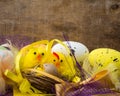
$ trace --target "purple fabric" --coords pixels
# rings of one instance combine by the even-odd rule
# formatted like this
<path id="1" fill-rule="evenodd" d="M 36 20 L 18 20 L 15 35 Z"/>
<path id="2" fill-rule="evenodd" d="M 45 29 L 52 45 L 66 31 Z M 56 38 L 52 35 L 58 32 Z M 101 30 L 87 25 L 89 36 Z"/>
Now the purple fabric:
<path id="1" fill-rule="evenodd" d="M 105 94 L 109 93 L 113 94 L 116 93 L 112 91 L 108 88 L 105 88 L 99 84 L 97 83 L 90 83 L 92 84 L 88 84 L 81 86 L 81 87 L 76 89 L 73 91 L 68 92 L 64 95 L 67 96 L 90 96 L 100 94 Z"/>
<path id="2" fill-rule="evenodd" d="M 13 96 L 13 91 L 11 87 L 8 87 L 7 91 L 6 89 L 6 94 L 2 95 L 0 95 L 1 96 Z"/>
<path id="3" fill-rule="evenodd" d="M 21 48 L 26 45 L 31 43 L 34 42 L 35 39 L 28 36 L 18 35 L 17 34 L 11 35 L 2 35 L 1 33 L 0 38 L 0 44 L 3 44 L 7 42 L 6 39 L 10 40 L 13 44 L 19 48 Z"/>

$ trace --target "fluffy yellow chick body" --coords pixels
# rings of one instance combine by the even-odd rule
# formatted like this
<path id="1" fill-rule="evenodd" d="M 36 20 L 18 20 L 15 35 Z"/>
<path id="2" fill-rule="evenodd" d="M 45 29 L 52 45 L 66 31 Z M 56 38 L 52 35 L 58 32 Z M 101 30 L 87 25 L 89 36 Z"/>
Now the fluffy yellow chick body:
<path id="1" fill-rule="evenodd" d="M 32 68 L 37 66 L 41 66 L 42 68 L 42 63 L 43 63 L 45 58 L 46 50 L 43 46 L 39 46 L 41 47 L 37 47 L 31 48 L 27 51 L 29 52 L 25 52 L 27 53 L 21 57 L 20 62 L 20 67 L 21 69 Z"/>
<path id="2" fill-rule="evenodd" d="M 46 53 L 47 56 L 45 58 L 44 63 L 42 63 L 42 67 L 43 65 L 42 70 L 43 71 L 44 71 L 50 74 L 57 76 L 59 76 L 56 66 L 57 65 L 59 65 L 59 58 L 57 54 L 55 53 Z M 40 69 L 41 65 L 38 69 L 41 70 L 41 67 Z"/>
<path id="3" fill-rule="evenodd" d="M 62 54 L 63 53 L 57 52 L 56 52 L 59 56 L 59 62 L 56 66 L 59 74 L 64 78 L 71 81 L 76 75 L 77 71 L 76 73 L 76 69 L 72 59 L 70 55 L 67 56 Z"/>
<path id="4" fill-rule="evenodd" d="M 50 54 L 47 53 L 45 54 L 49 56 L 47 57 L 45 62 L 44 63 L 57 64 L 59 63 L 59 58 L 58 54 L 54 53 L 56 52 L 51 53 L 53 52 L 49 53 Z"/>

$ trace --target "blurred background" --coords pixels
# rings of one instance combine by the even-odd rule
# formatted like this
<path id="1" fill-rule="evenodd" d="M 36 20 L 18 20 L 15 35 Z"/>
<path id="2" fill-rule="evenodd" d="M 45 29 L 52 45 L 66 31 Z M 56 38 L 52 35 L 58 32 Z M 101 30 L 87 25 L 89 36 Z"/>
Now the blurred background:
<path id="1" fill-rule="evenodd" d="M 120 0 L 0 0 L 0 42 L 1 44 L 7 41 L 6 40 L 6 39 L 10 39 L 13 43 L 20 47 L 25 45 L 34 41 L 46 39 L 50 40 L 56 38 L 64 41 L 63 32 L 69 37 L 69 40 L 77 41 L 82 43 L 86 45 L 90 50 L 92 50 L 99 47 L 106 47 L 113 48 L 119 51 L 120 51 Z"/>

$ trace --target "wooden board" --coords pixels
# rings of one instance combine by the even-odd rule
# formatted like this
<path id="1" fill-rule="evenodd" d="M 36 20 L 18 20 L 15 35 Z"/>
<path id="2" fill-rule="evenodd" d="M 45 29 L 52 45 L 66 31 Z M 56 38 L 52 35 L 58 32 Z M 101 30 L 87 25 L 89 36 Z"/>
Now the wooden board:
<path id="1" fill-rule="evenodd" d="M 28 41 L 32 42 L 37 40 L 58 38 L 59 39 L 64 40 L 62 33 L 63 32 L 64 32 L 68 35 L 70 40 L 78 41 L 84 43 L 91 50 L 100 47 L 108 47 L 116 49 L 120 51 L 120 43 L 119 45 L 120 39 L 120 1 L 118 0 L 66 0 L 17 0 L 0 0 L 0 38 L 3 37 L 13 39 L 12 36 L 14 37 L 16 36 L 15 40 L 12 41 L 15 42 L 17 37 L 18 40 L 25 39 L 20 36 L 26 36 L 27 38 L 29 37 Z M 0 40 L 1 44 L 4 40 Z"/>

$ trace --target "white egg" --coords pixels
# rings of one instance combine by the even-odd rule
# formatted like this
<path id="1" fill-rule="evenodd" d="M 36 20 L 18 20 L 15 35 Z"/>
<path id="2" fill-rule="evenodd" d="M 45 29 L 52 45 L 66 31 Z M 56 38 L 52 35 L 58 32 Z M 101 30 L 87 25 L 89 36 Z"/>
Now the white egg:
<path id="1" fill-rule="evenodd" d="M 69 47 L 70 45 L 70 48 L 73 52 L 75 57 L 78 62 L 83 62 L 83 61 L 86 57 L 87 55 L 88 57 L 89 52 L 88 48 L 83 44 L 78 42 L 72 41 L 64 41 L 63 43 L 67 45 Z M 59 44 L 55 44 L 52 48 L 52 52 L 60 52 L 65 55 L 70 55 L 67 51 L 65 47 L 63 45 Z"/>
<path id="2" fill-rule="evenodd" d="M 43 67 L 45 71 L 46 72 L 53 75 L 58 76 L 58 72 L 56 66 L 53 64 L 49 64 L 45 63 L 47 64 L 43 64 Z"/>

